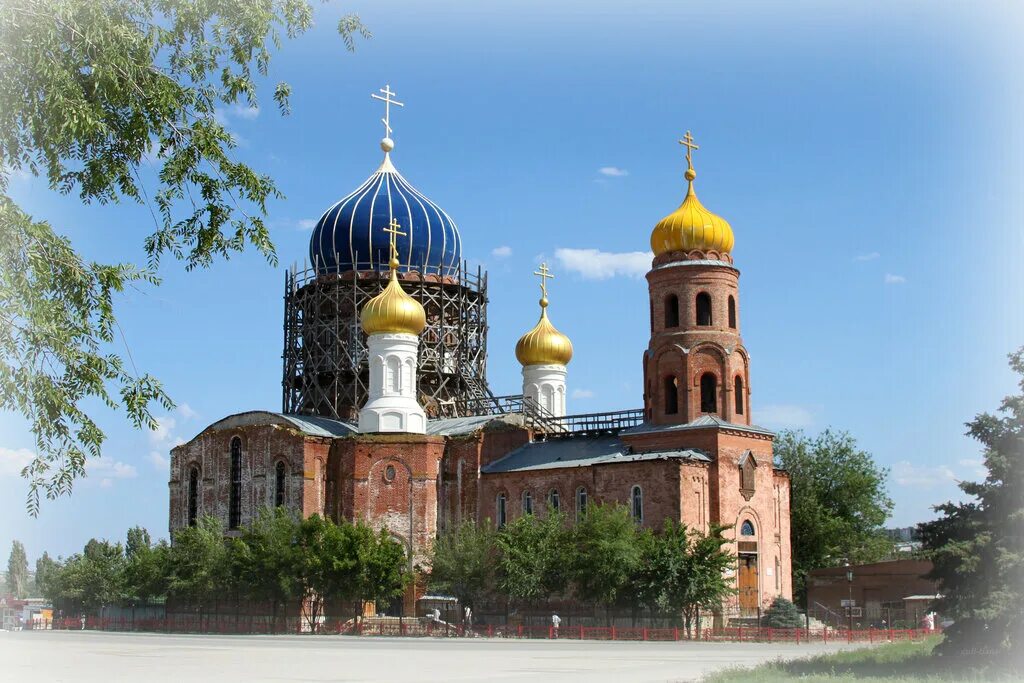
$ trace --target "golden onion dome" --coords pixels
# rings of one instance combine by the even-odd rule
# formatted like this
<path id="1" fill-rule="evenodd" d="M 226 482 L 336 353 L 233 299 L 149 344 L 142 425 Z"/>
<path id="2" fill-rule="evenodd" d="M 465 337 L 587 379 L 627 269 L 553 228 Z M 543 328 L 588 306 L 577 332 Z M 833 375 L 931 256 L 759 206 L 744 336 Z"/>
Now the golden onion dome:
<path id="1" fill-rule="evenodd" d="M 383 291 L 368 301 L 363 307 L 360 318 L 363 329 L 367 335 L 383 333 L 402 333 L 418 335 L 422 332 L 426 324 L 424 307 L 404 291 L 397 278 L 397 269 L 400 265 L 397 258 L 392 258 L 390 262 L 390 279 Z"/>
<path id="2" fill-rule="evenodd" d="M 573 348 L 570 339 L 555 328 L 547 316 L 548 299 L 544 296 L 540 299 L 541 313 L 540 318 L 536 325 L 520 338 L 516 346 L 516 357 L 523 366 L 538 365 L 567 365 L 572 358 Z"/>
<path id="3" fill-rule="evenodd" d="M 689 152 L 697 147 L 688 131 L 682 143 L 688 147 L 687 156 L 688 168 L 685 174 L 688 185 L 688 190 L 683 202 L 676 210 L 657 223 L 651 235 L 650 242 L 655 256 L 674 251 L 713 251 L 723 254 L 729 253 L 734 245 L 734 236 L 730 225 L 725 219 L 707 210 L 696 196 L 693 185 L 696 175 Z"/>

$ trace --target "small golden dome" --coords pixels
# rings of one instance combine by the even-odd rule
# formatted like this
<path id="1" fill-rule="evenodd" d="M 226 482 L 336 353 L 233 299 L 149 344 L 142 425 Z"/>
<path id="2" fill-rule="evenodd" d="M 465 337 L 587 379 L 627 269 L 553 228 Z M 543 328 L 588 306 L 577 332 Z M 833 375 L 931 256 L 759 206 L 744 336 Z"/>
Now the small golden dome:
<path id="1" fill-rule="evenodd" d="M 548 301 L 545 296 L 540 300 L 541 310 L 540 319 L 534 327 L 520 338 L 516 346 L 516 357 L 523 366 L 536 365 L 567 365 L 572 358 L 573 348 L 570 339 L 555 328 L 548 318 L 546 311 Z"/>
<path id="2" fill-rule="evenodd" d="M 381 293 L 369 300 L 362 309 L 360 318 L 363 329 L 369 335 L 381 333 L 402 333 L 419 335 L 426 326 L 424 307 L 404 291 L 398 281 L 396 271 L 399 265 L 397 258 L 390 260 L 390 281 Z"/>

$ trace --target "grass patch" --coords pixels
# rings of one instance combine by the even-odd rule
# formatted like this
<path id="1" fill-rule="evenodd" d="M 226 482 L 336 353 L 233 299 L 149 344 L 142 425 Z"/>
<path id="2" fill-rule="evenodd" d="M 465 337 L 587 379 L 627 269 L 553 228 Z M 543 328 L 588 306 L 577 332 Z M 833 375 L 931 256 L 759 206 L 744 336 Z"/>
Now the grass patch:
<path id="1" fill-rule="evenodd" d="M 868 680 L 878 683 L 935 683 L 951 681 L 969 683 L 995 681 L 1021 680 L 1007 674 L 978 668 L 971 663 L 932 656 L 932 649 L 941 641 L 941 635 L 918 642 L 902 642 L 796 660 L 773 662 L 754 668 L 739 668 L 727 670 L 702 679 L 708 683 L 766 683 L 798 681 L 805 683 L 830 682 L 840 680 Z"/>

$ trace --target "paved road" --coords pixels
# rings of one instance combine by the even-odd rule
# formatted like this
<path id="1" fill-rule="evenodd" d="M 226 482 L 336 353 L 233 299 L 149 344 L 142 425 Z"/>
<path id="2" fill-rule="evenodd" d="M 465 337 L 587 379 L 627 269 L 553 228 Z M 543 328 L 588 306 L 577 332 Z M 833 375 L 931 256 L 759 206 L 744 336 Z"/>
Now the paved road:
<path id="1" fill-rule="evenodd" d="M 775 644 L 741 643 L 553 641 L 466 639 L 368 638 L 316 636 L 222 636 L 52 631 L 0 632 L 0 654 L 5 680 L 66 681 L 76 683 L 131 681 L 154 683 L 189 681 L 329 682 L 412 681 L 423 683 L 462 681 L 512 682 L 527 681 L 576 681 L 620 683 L 626 681 L 693 681 L 709 671 L 735 666 L 748 666 L 773 659 L 806 656 L 843 648 L 842 644 Z"/>

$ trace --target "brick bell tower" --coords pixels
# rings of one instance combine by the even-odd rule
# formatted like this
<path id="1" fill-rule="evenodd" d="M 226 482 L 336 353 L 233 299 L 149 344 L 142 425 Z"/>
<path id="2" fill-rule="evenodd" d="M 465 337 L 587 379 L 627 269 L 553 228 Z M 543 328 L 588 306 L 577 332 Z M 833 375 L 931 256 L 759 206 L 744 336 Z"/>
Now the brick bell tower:
<path id="1" fill-rule="evenodd" d="M 646 419 L 655 425 L 686 424 L 708 414 L 735 424 L 750 425 L 749 358 L 740 335 L 738 271 L 730 254 L 735 239 L 727 220 L 708 211 L 697 198 L 694 188 L 696 174 L 692 162 L 692 151 L 698 148 L 688 130 L 681 143 L 686 149 L 688 190 L 682 205 L 657 224 L 650 237 L 654 257 L 651 270 L 647 274 L 650 299 L 651 338 L 644 356 L 644 400 Z"/>

